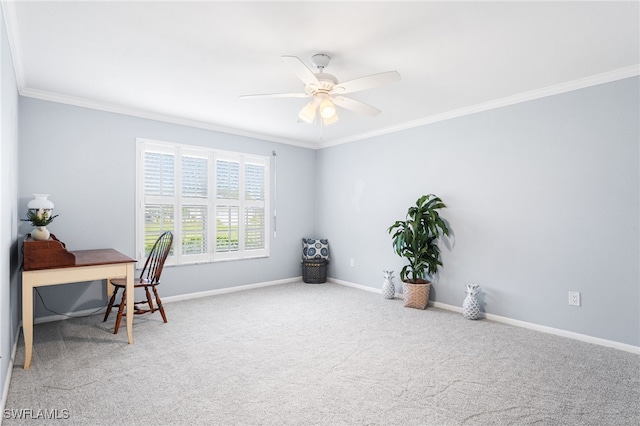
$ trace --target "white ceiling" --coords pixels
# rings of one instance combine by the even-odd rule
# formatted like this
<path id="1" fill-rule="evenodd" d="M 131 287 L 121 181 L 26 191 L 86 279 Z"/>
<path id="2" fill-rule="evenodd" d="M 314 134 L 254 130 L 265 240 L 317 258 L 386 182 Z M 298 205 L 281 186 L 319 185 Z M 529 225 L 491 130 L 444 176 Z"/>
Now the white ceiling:
<path id="1" fill-rule="evenodd" d="M 217 1 L 183 2 L 4 1 L 3 7 L 21 95 L 175 122 L 304 146 L 316 147 L 342 143 L 467 113 L 639 74 L 639 2 L 414 2 L 330 2 Z M 395 69 L 403 76 L 399 82 L 349 96 L 383 110 L 378 116 L 370 117 L 339 109 L 340 121 L 323 129 L 298 121 L 297 115 L 308 99 L 239 99 L 239 95 L 303 91 L 303 84 L 280 58 L 283 54 L 297 56 L 311 68 L 311 55 L 321 52 L 333 57 L 327 71 L 342 81 Z"/>

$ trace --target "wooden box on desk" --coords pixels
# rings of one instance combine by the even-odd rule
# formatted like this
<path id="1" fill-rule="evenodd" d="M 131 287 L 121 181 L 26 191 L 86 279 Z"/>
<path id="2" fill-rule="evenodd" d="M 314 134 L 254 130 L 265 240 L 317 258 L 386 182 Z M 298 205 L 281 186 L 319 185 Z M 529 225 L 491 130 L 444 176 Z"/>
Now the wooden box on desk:
<path id="1" fill-rule="evenodd" d="M 73 266 L 77 262 L 74 254 L 66 250 L 65 244 L 57 239 L 52 233 L 48 240 L 41 241 L 33 240 L 30 235 L 27 235 L 23 243 L 23 268 L 25 271 L 58 267 Z"/>

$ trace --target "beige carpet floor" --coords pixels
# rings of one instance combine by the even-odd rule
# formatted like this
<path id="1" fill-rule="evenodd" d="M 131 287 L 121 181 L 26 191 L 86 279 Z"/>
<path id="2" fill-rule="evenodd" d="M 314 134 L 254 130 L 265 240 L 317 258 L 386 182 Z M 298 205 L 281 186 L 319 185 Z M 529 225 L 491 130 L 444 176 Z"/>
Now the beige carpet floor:
<path id="1" fill-rule="evenodd" d="M 32 369 L 23 371 L 24 347 L 20 340 L 2 425 L 52 424 L 81 425 L 524 425 L 640 425 L 640 355 L 484 320 L 470 321 L 453 312 L 432 308 L 422 311 L 403 307 L 401 299 L 387 300 L 377 294 L 329 283 L 316 285 L 292 283 L 167 304 L 168 324 L 163 324 L 158 314 L 135 317 L 134 329 L 135 345 L 127 345 L 125 331 L 112 335 L 113 317 L 105 324 L 100 315 L 36 325 Z"/>

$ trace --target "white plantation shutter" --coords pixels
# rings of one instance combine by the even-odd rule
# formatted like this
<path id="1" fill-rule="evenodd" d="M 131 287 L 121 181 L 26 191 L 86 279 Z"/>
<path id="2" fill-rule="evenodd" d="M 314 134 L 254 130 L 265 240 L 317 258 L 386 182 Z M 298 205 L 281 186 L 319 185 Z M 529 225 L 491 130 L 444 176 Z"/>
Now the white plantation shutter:
<path id="1" fill-rule="evenodd" d="M 145 196 L 160 196 L 174 197 L 174 184 L 175 178 L 174 155 L 169 153 L 155 152 L 145 152 L 144 158 L 145 176 Z"/>
<path id="2" fill-rule="evenodd" d="M 150 252 L 155 242 L 164 231 L 174 231 L 174 205 L 146 204 L 144 212 L 144 257 L 146 257 Z"/>
<path id="3" fill-rule="evenodd" d="M 266 216 L 265 207 L 265 187 L 266 169 L 264 164 L 258 164 L 247 162 L 245 165 L 245 196 L 244 219 L 245 250 L 260 250 L 264 249 L 266 244 L 265 233 L 265 220 Z"/>
<path id="4" fill-rule="evenodd" d="M 251 207 L 247 207 L 245 210 L 245 250 L 259 250 L 265 248 L 265 237 L 264 228 L 265 216 L 263 208 Z"/>
<path id="5" fill-rule="evenodd" d="M 191 262 L 203 262 L 208 261 L 210 257 L 208 219 L 208 211 L 209 165 L 208 152 L 184 149 L 180 149 L 181 159 L 180 176 L 181 198 L 180 202 L 181 206 L 181 247 L 182 263 Z"/>
<path id="6" fill-rule="evenodd" d="M 253 200 L 264 201 L 265 197 L 265 169 L 264 165 L 247 163 L 245 167 L 245 200 Z"/>
<path id="7" fill-rule="evenodd" d="M 165 231 L 174 231 L 175 187 L 175 155 L 169 152 L 147 151 L 144 155 L 144 164 L 143 168 L 144 184 L 144 241 L 141 248 L 140 256 L 145 257 L 149 254 L 157 238 Z"/>
<path id="8" fill-rule="evenodd" d="M 182 157 L 182 197 L 188 197 L 206 199 L 208 196 L 208 160 L 206 156 L 202 157 L 198 157 L 186 155 Z"/>
<path id="9" fill-rule="evenodd" d="M 207 215 L 207 206 L 187 206 L 183 205 L 182 210 L 182 255 L 206 255 L 208 251 L 207 224 L 208 224 Z"/>
<path id="10" fill-rule="evenodd" d="M 240 203 L 239 195 L 240 185 L 240 161 L 234 156 L 224 156 L 216 155 L 215 168 L 216 192 L 216 247 L 215 252 L 218 257 L 223 258 L 232 258 L 238 255 L 240 251 L 240 223 L 239 219 Z"/>
<path id="11" fill-rule="evenodd" d="M 240 225 L 239 220 L 239 208 L 236 206 L 218 206 L 216 209 L 216 251 L 219 253 L 239 252 L 239 229 Z"/>
<path id="12" fill-rule="evenodd" d="M 218 199 L 229 200 L 239 200 L 240 174 L 240 165 L 238 161 L 223 159 L 216 159 L 216 196 Z"/>
<path id="13" fill-rule="evenodd" d="M 180 264 L 269 256 L 268 226 L 269 163 L 270 158 L 236 153 L 215 151 L 210 149 L 138 139 L 138 173 L 137 244 L 140 261 L 146 255 L 155 241 L 162 232 L 169 230 L 174 233 L 174 245 L 169 262 Z"/>
<path id="14" fill-rule="evenodd" d="M 268 171 L 269 157 L 255 157 L 232 153 L 215 153 L 216 208 L 216 242 L 215 257 L 221 259 L 239 257 L 255 257 L 268 255 L 268 242 L 266 238 L 268 225 L 267 216 Z"/>

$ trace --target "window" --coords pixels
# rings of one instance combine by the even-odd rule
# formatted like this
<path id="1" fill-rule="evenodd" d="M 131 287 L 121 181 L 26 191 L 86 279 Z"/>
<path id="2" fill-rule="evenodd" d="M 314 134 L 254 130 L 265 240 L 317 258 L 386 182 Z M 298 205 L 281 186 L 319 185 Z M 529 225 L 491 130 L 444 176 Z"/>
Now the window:
<path id="1" fill-rule="evenodd" d="M 174 245 L 167 263 L 172 264 L 184 264 L 269 256 L 269 223 L 268 219 L 269 203 L 269 157 L 218 151 L 204 148 L 138 139 L 137 144 L 137 198 L 136 221 L 137 227 L 136 252 L 139 260 L 146 258 L 154 243 L 161 233 L 168 230 L 174 232 Z"/>

